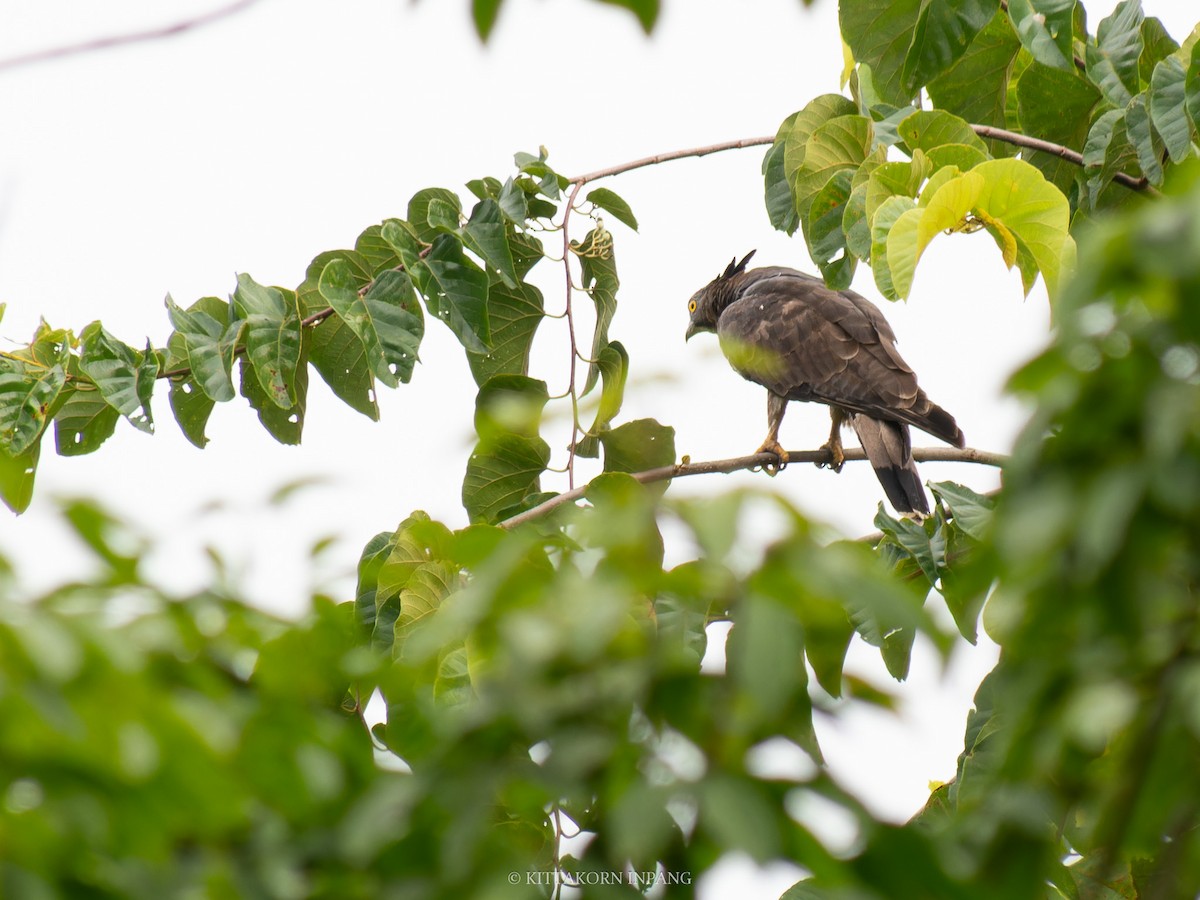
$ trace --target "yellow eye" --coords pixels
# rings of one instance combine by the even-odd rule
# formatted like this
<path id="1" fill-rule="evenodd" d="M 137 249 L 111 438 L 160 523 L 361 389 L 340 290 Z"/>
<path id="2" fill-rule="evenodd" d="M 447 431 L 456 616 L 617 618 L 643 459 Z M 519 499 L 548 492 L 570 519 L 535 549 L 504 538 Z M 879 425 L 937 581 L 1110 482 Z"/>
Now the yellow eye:
<path id="1" fill-rule="evenodd" d="M 688 306 L 689 312 L 694 313 L 697 307 L 697 304 L 695 300 L 690 300 Z"/>

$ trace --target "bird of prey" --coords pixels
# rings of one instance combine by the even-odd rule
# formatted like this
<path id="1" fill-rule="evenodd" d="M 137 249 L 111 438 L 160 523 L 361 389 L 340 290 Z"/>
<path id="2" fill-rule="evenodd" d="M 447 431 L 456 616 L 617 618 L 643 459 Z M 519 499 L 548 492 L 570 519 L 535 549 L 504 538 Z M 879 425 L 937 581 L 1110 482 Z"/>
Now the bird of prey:
<path id="1" fill-rule="evenodd" d="M 929 513 L 929 505 L 911 454 L 910 424 L 957 447 L 964 447 L 964 436 L 951 415 L 931 401 L 918 386 L 914 372 L 897 353 L 893 331 L 877 308 L 856 292 L 831 290 L 821 279 L 784 267 L 745 269 L 754 251 L 738 262 L 732 261 L 724 272 L 690 298 L 687 338 L 704 331 L 717 333 L 722 350 L 736 372 L 768 389 L 768 433 L 758 452 L 773 452 L 785 466 L 788 456 L 778 441 L 778 431 L 789 400 L 816 402 L 830 406 L 832 425 L 827 449 L 833 470 L 840 471 L 844 462 L 840 433 L 843 423 L 852 426 L 892 506 L 899 512 Z"/>

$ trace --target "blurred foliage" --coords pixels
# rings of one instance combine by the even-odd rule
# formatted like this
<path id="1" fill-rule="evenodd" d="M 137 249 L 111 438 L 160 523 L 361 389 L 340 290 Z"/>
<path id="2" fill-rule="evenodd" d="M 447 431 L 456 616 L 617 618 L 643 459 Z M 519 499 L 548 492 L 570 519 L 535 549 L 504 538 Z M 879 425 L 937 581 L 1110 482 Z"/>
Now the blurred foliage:
<path id="1" fill-rule="evenodd" d="M 416 511 L 363 549 L 353 602 L 314 597 L 303 620 L 284 623 L 247 607 L 226 586 L 178 597 L 141 577 L 145 542 L 95 504 L 65 502 L 63 517 L 96 559 L 96 576 L 29 598 L 0 560 L 0 892 L 6 897 L 543 897 L 580 882 L 584 897 L 640 896 L 668 876 L 667 896 L 691 896 L 699 877 L 727 852 L 794 863 L 811 873 L 787 898 L 1196 897 L 1200 885 L 1200 615 L 1200 174 L 1195 139 L 1200 110 L 1200 29 L 1179 44 L 1128 0 L 1089 32 L 1083 7 L 1069 0 L 980 0 L 959 4 L 842 0 L 850 96 L 822 95 L 786 120 L 764 162 L 767 215 L 776 228 L 803 232 L 814 260 L 835 287 L 866 259 L 886 296 L 906 295 L 921 251 L 941 231 L 987 230 L 1028 288 L 1040 273 L 1054 297 L 1054 341 L 1010 383 L 1035 408 L 995 497 L 949 482 L 932 485 L 937 509 L 921 522 L 878 514 L 872 540 L 839 541 L 774 496 L 736 491 L 683 501 L 630 475 L 675 462 L 674 429 L 651 419 L 619 421 L 632 360 L 610 333 L 620 288 L 613 241 L 600 213 L 634 229 L 638 218 L 617 193 L 557 174 L 544 151 L 516 154 L 511 176 L 469 181 L 470 200 L 440 186 L 419 191 L 400 216 L 364 229 L 351 248 L 318 253 L 294 290 L 239 276 L 231 298 L 166 303 L 173 330 L 164 347 L 132 348 L 94 322 L 77 334 L 43 324 L 28 345 L 0 354 L 0 496 L 18 512 L 29 504 L 42 440 L 53 427 L 60 455 L 94 452 L 124 419 L 148 433 L 153 387 L 168 380 L 175 419 L 198 447 L 213 406 L 241 394 L 276 440 L 301 440 L 311 366 L 350 407 L 376 418 L 375 388 L 412 379 L 428 315 L 460 341 L 479 389 L 461 499 L 471 525 L 455 530 Z M 863 703 L 891 709 L 887 690 L 842 670 L 855 635 L 878 649 L 888 674 L 905 679 L 918 635 L 944 655 L 982 624 L 1003 653 L 976 696 L 956 774 L 907 825 L 880 822 L 825 771 L 813 721 Z M 566 248 L 567 308 L 589 313 L 566 394 L 553 399 L 528 364 L 546 304 L 526 276 L 545 255 L 543 232 Z M 554 496 L 541 483 L 555 453 L 601 460 L 578 505 L 563 504 L 515 528 L 510 519 Z M 1080 162 L 1014 145 L 974 126 L 995 126 L 1080 151 Z M 812 809 L 837 809 L 852 826 L 850 846 L 827 847 Z M 555 449 L 542 436 L 548 404 L 570 405 L 571 443 Z M 768 546 L 749 546 L 750 522 L 778 522 Z M 477 27 L 486 35 L 501 3 L 474 3 Z M 681 564 L 665 567 L 664 532 L 679 536 Z M 658 3 L 623 3 L 650 29 Z M 581 423 L 580 398 L 598 388 L 593 424 Z M 792 761 L 784 775 L 760 761 L 781 754 Z"/>

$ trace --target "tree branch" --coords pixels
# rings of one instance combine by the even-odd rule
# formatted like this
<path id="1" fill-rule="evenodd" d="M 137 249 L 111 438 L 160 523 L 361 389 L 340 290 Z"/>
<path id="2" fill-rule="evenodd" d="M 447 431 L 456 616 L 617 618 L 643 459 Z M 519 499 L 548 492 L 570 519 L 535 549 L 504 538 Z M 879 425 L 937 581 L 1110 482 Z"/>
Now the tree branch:
<path id="1" fill-rule="evenodd" d="M 642 483 L 651 483 L 685 476 L 720 473 L 727 473 L 775 464 L 778 460 L 774 453 L 764 452 L 742 457 L 700 462 L 686 461 L 631 474 L 634 479 Z M 1008 460 L 1004 455 L 972 448 L 934 447 L 912 449 L 913 459 L 918 462 L 949 461 L 1000 467 Z M 515 515 L 499 523 L 500 527 L 510 529 L 543 516 L 560 506 L 576 501 L 584 496 L 589 486 L 585 485 L 557 495 L 530 509 Z M 828 450 L 788 451 L 789 463 L 831 463 L 831 457 Z M 844 452 L 846 461 L 866 461 L 865 452 L 860 448 L 847 448 Z"/>
<path id="2" fill-rule="evenodd" d="M 637 169 L 683 158 L 700 157 L 729 150 L 772 144 L 775 140 L 774 136 L 766 136 L 719 143 L 701 147 L 663 153 L 588 173 L 569 179 L 570 183 L 580 185 L 602 178 L 620 174 Z"/>
<path id="3" fill-rule="evenodd" d="M 1082 154 L 1067 147 L 1037 138 L 991 126 L 974 124 L 970 126 L 979 137 L 992 139 L 1056 156 L 1081 167 L 1085 166 Z M 1150 185 L 1146 177 L 1136 178 L 1124 172 L 1118 172 L 1113 176 L 1113 180 L 1133 190 L 1144 192 L 1152 196 L 1159 196 L 1157 189 Z"/>
<path id="4" fill-rule="evenodd" d="M 240 12 L 255 4 L 259 0 L 239 0 L 236 2 L 196 17 L 167 25 L 127 34 L 107 36 L 78 43 L 34 52 L 0 60 L 0 71 L 105 49 L 117 46 L 172 37 L 193 29 L 207 25 Z"/>

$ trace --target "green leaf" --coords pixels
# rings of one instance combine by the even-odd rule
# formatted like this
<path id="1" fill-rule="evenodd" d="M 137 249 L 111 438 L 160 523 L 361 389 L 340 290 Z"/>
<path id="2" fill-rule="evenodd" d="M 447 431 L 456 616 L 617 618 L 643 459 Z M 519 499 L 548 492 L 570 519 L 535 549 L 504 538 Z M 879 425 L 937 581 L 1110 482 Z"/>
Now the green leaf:
<path id="1" fill-rule="evenodd" d="M 662 425 L 653 419 L 638 419 L 604 432 L 599 437 L 604 450 L 604 471 L 633 473 L 673 464 L 675 460 L 674 428 Z M 659 493 L 666 490 L 667 481 L 649 485 L 648 490 Z"/>
<path id="2" fill-rule="evenodd" d="M 477 395 L 474 426 L 482 442 L 486 443 L 493 438 L 509 434 L 517 434 L 527 437 L 535 437 L 539 434 L 542 411 L 549 398 L 545 382 L 521 375 L 499 375 L 492 378 L 481 387 Z"/>
<path id="3" fill-rule="evenodd" d="M 606 430 L 621 409 L 629 367 L 629 356 L 620 342 L 612 341 L 602 350 L 598 362 L 602 380 L 602 388 L 597 411 L 592 424 L 576 447 L 576 455 L 587 458 L 596 458 L 599 454 L 599 435 Z"/>
<path id="4" fill-rule="evenodd" d="M 776 144 L 783 143 L 782 173 L 790 192 L 796 173 L 803 166 L 809 139 L 816 130 L 831 119 L 858 113 L 858 109 L 852 101 L 838 94 L 825 94 L 814 98 L 801 110 L 789 117 L 781 126 L 776 138 Z"/>
<path id="5" fill-rule="evenodd" d="M 549 463 L 549 446 L 538 436 L 541 414 L 548 397 L 545 383 L 522 375 L 497 375 L 481 387 L 476 399 L 475 427 L 480 438 L 469 460 L 462 490 L 462 500 L 472 522 L 494 523 L 502 519 L 530 495 L 539 492 L 539 477 Z"/>
<path id="6" fill-rule="evenodd" d="M 1144 19 L 1141 28 L 1143 48 L 1139 61 L 1139 79 L 1142 84 L 1150 84 L 1154 70 L 1159 62 L 1175 54 L 1180 50 L 1180 46 L 1167 32 L 1160 19 L 1151 16 Z M 1179 58 L 1180 63 L 1186 65 L 1186 58 Z"/>
<path id="7" fill-rule="evenodd" d="M 636 16 L 644 31 L 648 34 L 652 31 L 658 17 L 660 6 L 659 0 L 601 0 L 601 2 L 627 9 Z"/>
<path id="8" fill-rule="evenodd" d="M 866 201 L 866 218 L 871 221 L 883 201 L 892 196 L 917 197 L 922 183 L 931 174 L 932 168 L 928 158 L 922 150 L 915 149 L 912 162 L 898 161 L 885 163 L 875 168 L 871 173 L 867 181 Z"/>
<path id="9" fill-rule="evenodd" d="M 1185 77 L 1186 103 L 1188 112 L 1195 127 L 1200 130 L 1200 40 L 1192 48 L 1190 59 Z"/>
<path id="10" fill-rule="evenodd" d="M 273 398 L 266 393 L 247 358 L 243 356 L 240 360 L 240 391 L 256 412 L 264 428 L 279 442 L 286 445 L 300 444 L 303 430 L 308 382 L 308 365 L 298 365 L 293 382 L 294 405 L 285 409 L 277 405 Z"/>
<path id="11" fill-rule="evenodd" d="M 805 235 L 809 248 L 810 255 L 817 264 L 828 285 L 835 290 L 843 290 L 850 286 L 856 262 L 847 252 L 846 236 L 842 224 L 851 191 L 852 170 L 844 169 L 837 172 L 818 193 L 810 205 L 805 222 Z"/>
<path id="12" fill-rule="evenodd" d="M 635 231 L 639 228 L 636 218 L 627 202 L 614 192 L 606 188 L 598 188 L 593 190 L 587 195 L 586 200 L 613 215 L 616 219 Z"/>
<path id="13" fill-rule="evenodd" d="M 509 434 L 500 435 L 478 445 L 468 461 L 462 492 L 462 502 L 472 522 L 494 523 L 503 519 L 505 512 L 519 505 L 524 498 L 538 490 L 538 479 L 549 463 L 550 453 L 548 445 L 538 437 Z"/>
<path id="14" fill-rule="evenodd" d="M 487 41 L 493 29 L 498 15 L 502 0 L 472 0 L 472 14 L 477 33 L 482 41 Z"/>
<path id="15" fill-rule="evenodd" d="M 544 316 L 542 294 L 535 286 L 522 282 L 513 289 L 494 281 L 489 288 L 488 301 L 488 318 L 491 331 L 491 349 L 484 353 L 467 352 L 468 360 L 477 385 L 481 385 L 493 376 L 501 374 L 528 374 L 530 352 L 534 335 Z"/>
<path id="16" fill-rule="evenodd" d="M 374 420 L 379 418 L 374 379 L 363 342 L 339 315 L 329 315 L 315 326 L 307 329 L 305 337 L 308 349 L 308 359 L 334 393 L 352 408 Z M 342 259 L 353 267 L 356 290 L 360 290 L 372 280 L 372 266 L 366 257 L 356 251 L 326 251 L 314 258 L 306 271 L 306 278 L 297 293 L 304 315 L 308 317 L 330 307 L 319 291 L 320 277 L 326 265 L 333 260 Z M 385 241 L 389 253 L 395 258 L 390 245 Z M 381 226 L 379 239 L 383 241 Z"/>
<path id="17" fill-rule="evenodd" d="M 1101 193 L 1110 182 L 1115 174 L 1136 167 L 1137 153 L 1128 138 L 1125 121 L 1125 110 L 1109 110 L 1097 118 L 1093 124 L 1084 147 L 1083 160 L 1088 176 L 1087 182 L 1089 205 L 1095 208 Z"/>
<path id="18" fill-rule="evenodd" d="M 583 391 L 585 395 L 593 389 L 599 377 L 598 361 L 603 348 L 609 343 L 608 330 L 617 307 L 617 292 L 619 285 L 611 234 L 598 227 L 588 233 L 581 242 L 571 241 L 571 248 L 579 259 L 583 287 L 592 300 L 596 311 L 596 315 L 588 370 Z"/>
<path id="19" fill-rule="evenodd" d="M 860 259 L 869 259 L 871 252 L 871 225 L 866 213 L 867 182 L 855 186 L 847 200 L 842 219 L 842 229 L 845 234 L 847 249 Z"/>
<path id="20" fill-rule="evenodd" d="M 0 497 L 8 508 L 18 515 L 27 508 L 32 499 L 36 470 L 40 454 L 40 442 L 33 444 L 20 454 L 11 454 L 5 446 L 0 445 Z"/>
<path id="21" fill-rule="evenodd" d="M 936 174 L 946 167 L 951 167 L 956 169 L 960 172 L 966 171 L 992 157 L 973 146 L 956 143 L 951 143 L 931 148 L 927 152 L 927 156 Z"/>
<path id="22" fill-rule="evenodd" d="M 879 104 L 871 107 L 869 111 L 873 124 L 875 148 L 895 146 L 899 141 L 898 125 L 905 119 L 917 110 L 913 106 L 893 107 L 887 104 Z"/>
<path id="23" fill-rule="evenodd" d="M 911 96 L 932 79 L 946 71 L 963 56 L 979 32 L 993 20 L 999 8 L 999 0 L 926 0 L 921 5 L 910 47 L 904 61 L 901 74 L 901 82 L 905 91 Z"/>
<path id="24" fill-rule="evenodd" d="M 1073 73 L 1034 63 L 1027 68 L 1018 82 L 1016 92 L 1021 131 L 1076 150 L 1081 149 L 1086 139 L 1092 112 L 1101 98 L 1094 85 Z M 1052 154 L 1023 150 L 1022 155 L 1041 170 L 1045 177 L 1066 194 L 1079 174 L 1077 166 Z"/>
<path id="25" fill-rule="evenodd" d="M 139 352 L 111 336 L 99 322 L 93 322 L 81 333 L 80 371 L 96 385 L 104 399 L 137 428 L 147 433 L 153 433 L 153 419 L 149 403 L 158 371 L 156 359 L 148 344 L 146 352 Z"/>
<path id="26" fill-rule="evenodd" d="M 756 861 L 762 863 L 779 855 L 781 848 L 781 820 L 786 821 L 786 817 L 774 802 L 765 797 L 762 786 L 748 778 L 736 778 L 725 774 L 713 773 L 700 784 L 700 822 L 718 846 L 725 850 L 743 851 Z"/>
<path id="27" fill-rule="evenodd" d="M 507 228 L 499 204 L 490 198 L 481 201 L 475 206 L 462 234 L 464 245 L 474 252 L 496 271 L 506 286 L 514 287 L 518 280 L 511 251 L 507 239 Z"/>
<path id="28" fill-rule="evenodd" d="M 356 267 L 361 266 L 369 277 L 377 275 L 386 269 L 394 268 L 401 263 L 394 249 L 382 236 L 382 224 L 368 226 L 355 241 Z M 302 297 L 302 306 L 306 305 Z"/>
<path id="29" fill-rule="evenodd" d="M 399 614 L 393 626 L 393 654 L 398 656 L 402 653 L 404 642 L 415 625 L 438 610 L 444 600 L 460 586 L 461 578 L 457 565 L 442 561 L 420 563 L 412 572 L 399 594 Z"/>
<path id="30" fill-rule="evenodd" d="M 805 150 L 803 166 L 796 171 L 792 184 L 797 211 L 803 223 L 807 219 L 809 207 L 822 188 L 841 170 L 858 168 L 866 159 L 872 147 L 873 124 L 869 118 L 859 115 L 846 115 L 831 119 L 818 127 L 809 139 Z"/>
<path id="31" fill-rule="evenodd" d="M 204 392 L 192 376 L 182 378 L 172 378 L 170 382 L 169 397 L 171 407 L 176 420 L 188 441 L 198 448 L 203 449 L 209 441 L 204 431 L 216 402 Z M 80 432 L 77 437 L 81 442 L 78 446 L 82 448 L 87 445 L 88 432 Z M 99 424 L 101 429 L 105 426 L 101 423 L 87 423 L 93 426 Z M 89 452 L 94 446 L 79 452 Z M 100 438 L 101 442 L 107 435 Z"/>
<path id="32" fill-rule="evenodd" d="M 1153 71 L 1149 96 L 1149 107 L 1152 121 L 1173 161 L 1179 163 L 1191 155 L 1192 124 L 1188 116 L 1184 67 L 1181 61 L 1173 57 L 1168 57 L 1157 64 Z"/>
<path id="33" fill-rule="evenodd" d="M 839 4 L 839 20 L 842 36 L 851 49 L 855 59 L 870 66 L 875 90 L 883 101 L 900 106 L 906 105 L 916 91 L 904 81 L 903 72 L 923 3 L 919 0 L 858 0 Z"/>
<path id="34" fill-rule="evenodd" d="M 172 324 L 181 338 L 186 356 L 186 364 L 199 388 L 213 401 L 229 401 L 235 396 L 231 373 L 239 329 L 230 329 L 230 306 L 216 297 L 201 298 L 186 310 L 180 309 L 168 293 L 165 301 Z"/>
<path id="35" fill-rule="evenodd" d="M 947 230 L 958 230 L 968 225 L 967 216 L 972 215 L 987 225 L 1006 249 L 1004 262 L 1011 266 L 1021 252 L 1028 253 L 1045 278 L 1051 297 L 1057 296 L 1061 274 L 1074 263 L 1074 244 L 1068 233 L 1070 209 L 1066 198 L 1031 165 L 1021 160 L 1005 159 L 988 161 L 963 174 L 948 180 L 935 191 L 923 208 L 907 211 L 896 218 L 887 237 L 887 263 L 896 294 L 903 296 L 911 285 L 911 276 L 923 251 L 937 235 Z"/>
<path id="36" fill-rule="evenodd" d="M 443 233 L 457 234 L 461 223 L 462 213 L 461 200 L 455 192 L 442 188 L 428 188 L 417 192 L 410 200 L 407 212 L 407 219 L 414 230 L 416 237 L 425 244 L 433 243 Z"/>
<path id="37" fill-rule="evenodd" d="M 19 457 L 37 443 L 48 421 L 48 414 L 66 383 L 66 374 L 62 366 L 57 364 L 48 368 L 0 357 L 0 443 L 13 457 Z"/>
<path id="38" fill-rule="evenodd" d="M 1100 21 L 1097 31 L 1096 44 L 1087 44 L 1085 57 L 1087 77 L 1099 87 L 1105 98 L 1116 107 L 1126 106 L 1134 95 L 1140 92 L 1139 61 L 1143 47 L 1141 31 L 1143 16 L 1140 0 L 1120 0 L 1112 14 Z"/>
<path id="39" fill-rule="evenodd" d="M 734 612 L 734 627 L 727 644 L 727 664 L 729 676 L 753 710 L 749 718 L 756 722 L 777 720 L 789 714 L 798 699 L 802 703 L 808 698 L 800 696 L 807 686 L 807 675 L 804 665 L 804 629 L 788 605 L 772 596 L 755 593 L 740 600 Z"/>
<path id="40" fill-rule="evenodd" d="M 987 155 L 987 147 L 966 121 L 957 116 L 941 110 L 917 111 L 904 119 L 898 127 L 898 132 L 911 152 L 918 150 L 928 152 L 945 144 L 965 144 Z"/>
<path id="41" fill-rule="evenodd" d="M 895 294 L 901 299 L 907 298 L 910 293 L 917 263 L 922 251 L 919 240 L 923 223 L 927 216 L 928 207 L 914 207 L 906 211 L 893 222 L 887 234 L 887 265 Z"/>
<path id="42" fill-rule="evenodd" d="M 778 136 L 763 159 L 762 170 L 764 181 L 764 198 L 769 220 L 773 228 L 791 235 L 799 224 L 791 189 L 784 171 L 785 141 Z M 783 123 L 780 129 L 780 135 L 784 135 L 798 114 L 794 114 Z"/>
<path id="43" fill-rule="evenodd" d="M 245 321 L 245 358 L 263 390 L 259 393 L 281 409 L 289 409 L 297 404 L 297 380 L 302 337 L 296 293 L 284 289 L 260 285 L 247 274 L 239 274 L 233 302 L 235 316 Z M 243 377 L 243 392 L 245 396 L 245 382 Z"/>
<path id="44" fill-rule="evenodd" d="M 328 262 L 320 277 L 319 286 L 321 294 L 347 324 L 363 344 L 371 371 L 381 381 L 391 387 L 410 380 L 416 363 L 424 326 L 422 315 L 411 281 L 406 273 L 393 270 L 384 271 L 372 283 L 364 295 L 360 296 L 357 277 L 350 264 L 341 258 Z"/>
<path id="45" fill-rule="evenodd" d="M 487 310 L 488 288 L 488 275 L 464 256 L 462 246 L 456 238 L 446 233 L 436 238 L 421 267 L 428 277 L 416 276 L 431 313 L 445 323 L 454 333 L 467 351 L 487 354 L 491 340 Z"/>
<path id="46" fill-rule="evenodd" d="M 104 398 L 99 390 L 81 383 L 70 395 L 55 417 L 55 433 L 57 453 L 63 456 L 83 455 L 95 451 L 114 433 L 120 414 Z"/>
<path id="47" fill-rule="evenodd" d="M 528 215 L 528 206 L 525 193 L 515 183 L 510 176 L 503 185 L 496 198 L 502 213 L 509 222 L 519 226 L 524 224 Z"/>
<path id="48" fill-rule="evenodd" d="M 945 567 L 945 548 L 940 539 L 935 539 L 936 535 L 928 534 L 926 523 L 919 523 L 907 518 L 897 519 L 886 514 L 881 506 L 873 524 L 885 535 L 885 539 L 895 544 L 916 562 L 921 572 L 932 586 L 938 579 L 940 570 Z"/>
<path id="49" fill-rule="evenodd" d="M 1140 94 L 1131 100 L 1125 110 L 1125 123 L 1130 141 L 1136 153 L 1142 172 L 1150 183 L 1157 185 L 1162 183 L 1164 175 L 1161 159 L 1163 154 L 1162 141 L 1152 126 L 1150 112 L 1147 107 L 1145 94 Z"/>
<path id="50" fill-rule="evenodd" d="M 949 508 L 955 524 L 965 533 L 976 540 L 982 541 L 987 538 L 994 512 L 995 501 L 987 496 L 982 495 L 963 485 L 950 482 L 932 482 L 929 486 L 937 498 Z"/>
<path id="51" fill-rule="evenodd" d="M 914 208 L 915 204 L 909 197 L 893 196 L 885 201 L 878 210 L 871 226 L 871 263 L 876 285 L 884 296 L 890 300 L 899 300 L 902 295 L 897 292 L 888 257 L 888 240 L 892 228 L 899 219 Z"/>
<path id="52" fill-rule="evenodd" d="M 1008 13 L 1013 28 L 1021 43 L 1038 63 L 1065 71 L 1073 70 L 1073 19 L 1076 0 L 1009 0 Z"/>
<path id="53" fill-rule="evenodd" d="M 971 123 L 1005 127 L 1005 103 L 1010 77 L 1020 44 L 1003 11 L 999 11 L 988 25 L 978 33 L 962 57 L 949 69 L 928 84 L 927 90 L 934 105 Z M 993 146 L 993 155 L 1000 155 Z"/>

